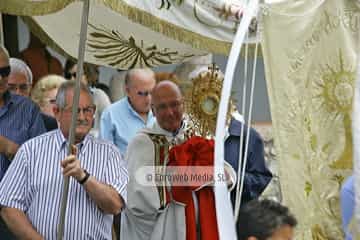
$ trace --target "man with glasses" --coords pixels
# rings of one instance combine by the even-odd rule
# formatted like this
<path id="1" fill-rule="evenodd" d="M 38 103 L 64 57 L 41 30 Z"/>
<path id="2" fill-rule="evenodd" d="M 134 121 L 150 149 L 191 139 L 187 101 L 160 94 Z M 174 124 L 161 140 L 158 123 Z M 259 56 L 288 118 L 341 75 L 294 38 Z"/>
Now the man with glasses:
<path id="1" fill-rule="evenodd" d="M 10 66 L 11 70 L 8 79 L 8 89 L 11 93 L 29 98 L 30 98 L 30 93 L 32 89 L 32 84 L 33 76 L 31 71 L 27 64 L 21 60 L 16 58 L 10 58 Z M 44 122 L 45 127 L 47 131 L 50 131 L 57 128 L 57 123 L 55 118 L 41 112 L 41 116 Z"/>
<path id="2" fill-rule="evenodd" d="M 127 189 L 127 204 L 122 216 L 124 218 L 121 227 L 121 239 L 144 240 L 185 239 L 185 205 L 171 200 L 171 196 L 162 188 L 159 185 L 155 186 L 151 179 L 147 178 L 145 184 L 140 180 L 141 176 L 155 176 L 154 172 L 149 172 L 160 166 L 166 165 L 166 157 L 169 145 L 173 146 L 184 142 L 192 135 L 193 131 L 188 125 L 184 119 L 184 109 L 183 98 L 180 89 L 175 83 L 165 80 L 157 84 L 153 90 L 152 95 L 152 109 L 156 119 L 156 123 L 150 128 L 142 129 L 129 144 L 125 159 L 128 165 L 129 181 Z"/>
<path id="3" fill-rule="evenodd" d="M 150 69 L 133 69 L 128 71 L 125 77 L 125 91 L 127 96 L 108 106 L 104 110 L 101 115 L 100 124 L 100 137 L 110 141 L 118 147 L 122 155 L 124 156 L 129 142 L 141 128 L 152 126 L 155 120 L 150 108 L 151 100 L 151 92 L 155 85 L 156 81 L 154 72 Z M 118 216 L 114 220 L 116 235 L 119 236 L 120 221 L 120 217 Z"/>
<path id="4" fill-rule="evenodd" d="M 11 70 L 9 75 L 8 78 L 8 83 L 7 83 L 9 91 L 15 94 L 27 97 L 31 96 L 30 95 L 33 77 L 32 73 L 30 69 L 27 65 L 26 63 L 19 59 L 15 58 L 10 58 L 10 66 Z"/>
<path id="5" fill-rule="evenodd" d="M 0 182 L 9 166 L 13 157 L 16 153 L 20 145 L 31 138 L 35 137 L 45 132 L 45 128 L 42 120 L 39 109 L 31 100 L 11 93 L 8 89 L 8 77 L 11 71 L 9 63 L 9 56 L 7 51 L 4 47 L 0 45 Z M 0 223 L 0 233 L 1 239 L 14 239 L 4 225 L 1 218 Z M 0 192 L 1 196 L 4 192 Z"/>
<path id="6" fill-rule="evenodd" d="M 8 226 L 19 239 L 55 239 L 59 223 L 60 207 L 62 198 L 63 180 L 65 176 L 69 176 L 69 195 L 67 203 L 67 210 L 65 220 L 64 239 L 97 239 L 112 240 L 112 229 L 113 215 L 119 213 L 124 205 L 128 177 L 125 164 L 118 149 L 112 144 L 94 137 L 89 133 L 94 120 L 95 107 L 92 95 L 87 86 L 81 83 L 77 121 L 75 132 L 75 143 L 72 147 L 72 154 L 68 156 L 68 139 L 70 132 L 75 81 L 65 81 L 58 89 L 54 111 L 57 120 L 59 124 L 59 129 L 39 136 L 25 143 L 19 150 L 13 162 L 0 185 L 0 203 L 3 207 L 1 214 Z"/>
<path id="7" fill-rule="evenodd" d="M 119 148 L 121 153 L 125 156 L 126 149 L 129 142 L 139 130 L 145 127 L 151 127 L 155 121 L 155 119 L 151 111 L 151 94 L 156 82 L 154 72 L 150 69 L 133 69 L 128 71 L 125 78 L 125 90 L 127 96 L 107 107 L 102 114 L 100 124 L 100 135 L 101 137 L 114 143 Z"/>

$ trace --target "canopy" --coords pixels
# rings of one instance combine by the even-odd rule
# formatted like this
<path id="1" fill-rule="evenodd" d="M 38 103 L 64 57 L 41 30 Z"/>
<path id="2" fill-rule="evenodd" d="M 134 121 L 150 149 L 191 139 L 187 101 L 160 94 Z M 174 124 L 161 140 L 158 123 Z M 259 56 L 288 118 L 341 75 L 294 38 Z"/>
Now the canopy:
<path id="1" fill-rule="evenodd" d="M 228 54 L 234 34 L 239 22 L 235 17 L 228 17 L 235 8 L 231 6 L 231 1 L 217 0 L 200 1 L 196 0 L 157 0 L 153 1 L 133 0 L 91 0 L 88 24 L 88 29 L 85 56 L 85 61 L 100 65 L 105 65 L 121 69 L 127 69 L 137 67 L 154 67 L 166 64 L 171 64 L 183 62 L 195 56 L 203 55 L 208 52 L 224 54 Z M 82 1 L 74 0 L 51 0 L 47 1 L 39 0 L 2 0 L 0 4 L 0 12 L 30 17 L 24 19 L 31 27 L 33 32 L 49 45 L 54 46 L 73 58 L 77 57 L 79 34 L 81 23 Z M 238 5 L 240 1 L 233 1 Z"/>
<path id="2" fill-rule="evenodd" d="M 233 1 L 238 4 L 223 0 L 158 0 L 154 1 L 134 0 L 84 0 L 84 5 L 81 1 L 69 0 L 2 0 L 0 4 L 0 12 L 16 15 L 33 16 L 29 21 L 42 37 L 55 45 L 69 55 L 75 58 L 77 50 L 80 67 L 84 59 L 88 62 L 125 69 L 137 67 L 153 67 L 161 65 L 182 62 L 194 56 L 203 55 L 209 51 L 226 54 L 237 29 L 236 39 L 237 43 L 232 54 L 234 59 L 228 72 L 234 71 L 241 47 L 251 19 L 257 8 L 258 1 L 251 1 L 249 14 L 245 12 L 244 19 L 239 25 L 238 19 L 241 14 L 241 8 L 238 1 Z M 236 239 L 229 198 L 225 183 L 215 183 L 215 193 L 217 217 L 221 239 Z M 223 172 L 223 147 L 224 131 L 218 129 L 225 129 L 225 116 L 233 77 L 232 73 L 225 80 L 218 116 L 215 151 L 215 176 Z M 82 68 L 78 67 L 77 84 L 73 107 L 72 125 L 69 139 L 70 145 L 73 141 L 72 137 L 75 127 L 80 87 L 80 79 Z M 65 179 L 61 218 L 58 238 L 62 239 L 62 235 L 68 188 L 68 178 Z M 256 33 L 256 21 L 252 30 Z M 87 40 L 85 45 L 85 35 Z M 80 17 L 83 12 L 84 16 Z"/>

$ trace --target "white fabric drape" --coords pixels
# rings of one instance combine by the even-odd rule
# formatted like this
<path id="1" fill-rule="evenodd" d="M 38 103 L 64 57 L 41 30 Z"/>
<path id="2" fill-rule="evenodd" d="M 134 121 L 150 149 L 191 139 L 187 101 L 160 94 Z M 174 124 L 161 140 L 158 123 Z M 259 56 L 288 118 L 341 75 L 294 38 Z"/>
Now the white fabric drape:
<path id="1" fill-rule="evenodd" d="M 267 85 L 269 94 L 275 141 L 279 164 L 279 173 L 285 204 L 289 206 L 299 220 L 298 233 L 296 239 L 304 240 L 313 239 L 343 239 L 339 205 L 339 190 L 344 178 L 351 174 L 352 166 L 352 146 L 351 117 L 357 59 L 358 36 L 360 11 L 356 1 L 322 0 L 301 0 L 299 1 L 288 1 L 264 6 L 262 17 L 263 21 L 262 43 Z"/>

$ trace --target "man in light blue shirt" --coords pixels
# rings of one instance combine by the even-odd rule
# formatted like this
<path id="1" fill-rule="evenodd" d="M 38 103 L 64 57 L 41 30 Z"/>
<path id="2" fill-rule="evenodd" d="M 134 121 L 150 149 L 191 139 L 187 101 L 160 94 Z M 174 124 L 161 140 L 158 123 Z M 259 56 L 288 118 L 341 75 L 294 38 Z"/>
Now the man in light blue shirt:
<path id="1" fill-rule="evenodd" d="M 111 141 L 118 147 L 122 155 L 125 155 L 126 149 L 129 142 L 139 130 L 145 127 L 151 127 L 155 121 L 155 119 L 151 111 L 151 92 L 155 85 L 156 81 L 154 72 L 150 69 L 133 69 L 127 72 L 125 79 L 125 90 L 127 96 L 107 107 L 102 114 L 100 124 L 100 134 L 101 138 Z"/>

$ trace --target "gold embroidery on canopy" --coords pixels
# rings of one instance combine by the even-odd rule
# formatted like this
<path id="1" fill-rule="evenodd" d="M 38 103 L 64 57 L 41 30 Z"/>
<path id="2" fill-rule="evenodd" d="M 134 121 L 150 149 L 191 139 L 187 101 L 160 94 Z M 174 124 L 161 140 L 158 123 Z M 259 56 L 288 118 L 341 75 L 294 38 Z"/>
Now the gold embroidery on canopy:
<path id="1" fill-rule="evenodd" d="M 134 37 L 130 36 L 127 40 L 120 32 L 121 31 L 107 29 L 102 26 L 96 26 L 89 23 L 89 38 L 87 44 L 89 47 L 88 52 L 93 53 L 94 57 L 112 66 L 128 69 L 136 67 L 154 67 L 165 64 L 172 64 L 178 62 L 182 62 L 195 56 L 196 55 L 189 53 L 181 55 L 176 51 L 166 48 L 161 49 L 155 44 L 146 46 L 143 40 L 138 41 Z"/>
<path id="2" fill-rule="evenodd" d="M 320 102 L 320 107 L 323 107 L 332 116 L 329 116 L 329 120 L 340 117 L 343 123 L 345 138 L 344 149 L 340 157 L 330 164 L 330 167 L 336 169 L 352 169 L 352 145 L 351 120 L 352 104 L 354 91 L 355 73 L 354 67 L 345 65 L 343 59 L 342 52 L 339 50 L 339 61 L 337 66 L 332 66 L 329 64 L 321 68 L 320 79 L 316 84 L 319 91 L 316 97 Z"/>

